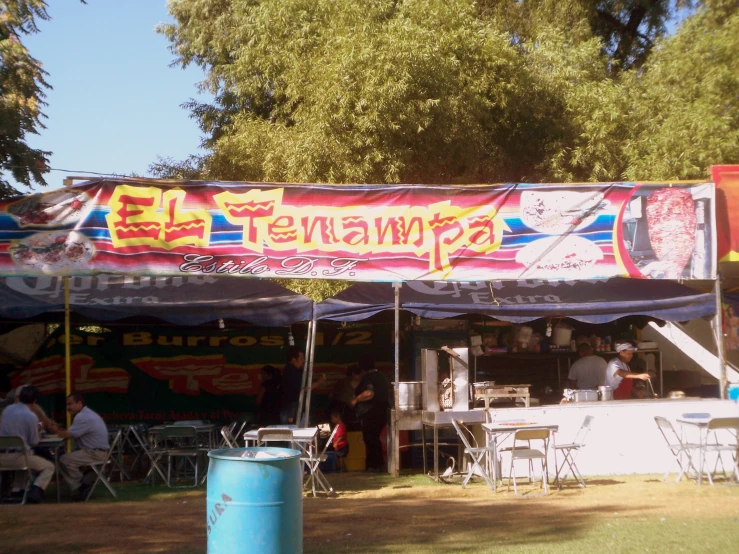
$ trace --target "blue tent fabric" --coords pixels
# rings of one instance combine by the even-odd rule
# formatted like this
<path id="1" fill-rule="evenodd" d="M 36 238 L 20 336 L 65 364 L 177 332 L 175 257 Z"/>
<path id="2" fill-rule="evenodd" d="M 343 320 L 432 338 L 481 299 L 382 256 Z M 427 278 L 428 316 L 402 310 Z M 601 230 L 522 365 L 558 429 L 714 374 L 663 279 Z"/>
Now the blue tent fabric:
<path id="1" fill-rule="evenodd" d="M 714 293 L 704 293 L 675 282 L 617 278 L 597 281 L 542 281 L 538 280 L 461 283 L 449 282 L 405 282 L 400 290 L 401 308 L 424 318 L 445 318 L 469 314 L 480 314 L 513 323 L 521 323 L 544 317 L 569 317 L 583 322 L 596 324 L 607 323 L 626 316 L 640 315 L 668 321 L 685 321 L 696 318 L 714 315 L 716 310 Z M 367 318 L 381 311 L 394 308 L 394 292 L 391 283 L 361 283 L 353 286 L 339 294 L 316 305 L 317 318 L 351 322 Z"/>
<path id="2" fill-rule="evenodd" d="M 313 302 L 307 297 L 292 292 L 272 282 L 263 280 L 205 276 L 163 277 L 128 277 L 116 275 L 97 275 L 86 277 L 70 277 L 70 305 L 72 311 L 90 319 L 103 322 L 138 316 L 149 316 L 180 325 L 196 325 L 221 318 L 239 320 L 262 326 L 283 326 L 311 319 Z M 64 310 L 64 286 L 62 277 L 0 277 L 0 319 L 28 319 L 45 313 Z"/>

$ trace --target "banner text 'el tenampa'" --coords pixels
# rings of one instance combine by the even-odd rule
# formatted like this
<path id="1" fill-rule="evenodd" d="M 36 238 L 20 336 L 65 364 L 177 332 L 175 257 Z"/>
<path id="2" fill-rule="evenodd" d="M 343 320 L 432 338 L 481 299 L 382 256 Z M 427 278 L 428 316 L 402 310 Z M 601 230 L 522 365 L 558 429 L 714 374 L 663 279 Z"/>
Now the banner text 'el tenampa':
<path id="1" fill-rule="evenodd" d="M 282 185 L 258 183 L 182 183 L 99 179 L 64 189 L 0 202 L 0 272 L 5 275 L 81 275 L 100 273 L 167 276 L 189 274 L 380 281 L 429 280 L 476 281 L 523 279 L 576 280 L 619 276 L 664 279 L 715 279 L 715 201 L 713 184 L 685 185 L 625 183 L 582 185 L 545 185 L 517 184 L 466 186 L 337 185 Z"/>

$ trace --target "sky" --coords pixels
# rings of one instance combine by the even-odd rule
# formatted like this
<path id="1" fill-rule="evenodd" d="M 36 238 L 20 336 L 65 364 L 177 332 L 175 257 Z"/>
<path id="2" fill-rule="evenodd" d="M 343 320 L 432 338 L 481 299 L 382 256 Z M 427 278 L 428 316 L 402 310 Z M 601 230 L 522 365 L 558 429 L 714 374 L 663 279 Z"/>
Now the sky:
<path id="1" fill-rule="evenodd" d="M 49 189 L 60 188 L 65 175 L 78 175 L 82 169 L 90 172 L 146 175 L 148 166 L 159 156 L 180 159 L 199 152 L 201 133 L 188 111 L 179 106 L 192 97 L 200 99 L 196 85 L 204 76 L 199 68 L 168 67 L 174 58 L 165 36 L 155 33 L 156 24 L 169 20 L 165 0 L 89 0 L 86 5 L 74 0 L 48 0 L 48 12 L 52 19 L 39 23 L 40 33 L 24 38 L 24 43 L 49 74 L 47 81 L 54 89 L 47 91 L 46 128 L 37 136 L 31 135 L 29 143 L 34 147 L 52 151 L 50 167 L 71 170 L 63 172 L 53 171 L 46 176 Z"/>

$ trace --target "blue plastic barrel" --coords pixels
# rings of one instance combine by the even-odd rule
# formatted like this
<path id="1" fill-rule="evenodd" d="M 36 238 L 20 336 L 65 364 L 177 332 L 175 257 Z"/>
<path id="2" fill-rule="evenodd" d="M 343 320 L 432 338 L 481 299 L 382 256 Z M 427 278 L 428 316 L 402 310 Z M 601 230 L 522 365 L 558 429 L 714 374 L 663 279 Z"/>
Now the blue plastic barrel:
<path id="1" fill-rule="evenodd" d="M 739 403 L 739 384 L 729 384 L 728 387 L 728 395 L 729 399 L 734 401 L 735 402 Z"/>
<path id="2" fill-rule="evenodd" d="M 300 452 L 291 448 L 246 448 L 214 450 L 208 453 L 210 460 L 207 484 L 207 554 L 302 554 L 303 527 L 302 522 L 302 473 L 300 463 Z"/>

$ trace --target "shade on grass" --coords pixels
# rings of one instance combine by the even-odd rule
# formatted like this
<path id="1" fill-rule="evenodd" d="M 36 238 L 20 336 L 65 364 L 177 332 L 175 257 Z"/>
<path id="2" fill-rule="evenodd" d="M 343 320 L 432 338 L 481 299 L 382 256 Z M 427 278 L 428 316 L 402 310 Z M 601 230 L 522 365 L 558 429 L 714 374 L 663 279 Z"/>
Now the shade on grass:
<path id="1" fill-rule="evenodd" d="M 524 552 L 528 553 L 617 552 L 734 552 L 739 534 L 739 487 L 699 487 L 686 480 L 676 486 L 663 484 L 656 476 L 618 476 L 586 479 L 589 487 L 554 491 L 547 498 L 515 498 L 512 492 L 494 495 L 480 482 L 463 489 L 458 485 L 439 485 L 418 474 L 394 479 L 388 476 L 349 473 L 327 475 L 339 494 L 337 498 L 304 498 L 304 550 L 305 554 L 446 553 Z M 119 554 L 130 552 L 205 553 L 205 487 L 192 490 L 171 490 L 166 487 L 114 482 L 121 500 L 114 502 L 99 489 L 92 503 L 58 505 L 50 501 L 43 505 L 18 508 L 0 507 L 0 526 L 3 530 L 3 552 L 37 552 Z"/>

